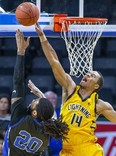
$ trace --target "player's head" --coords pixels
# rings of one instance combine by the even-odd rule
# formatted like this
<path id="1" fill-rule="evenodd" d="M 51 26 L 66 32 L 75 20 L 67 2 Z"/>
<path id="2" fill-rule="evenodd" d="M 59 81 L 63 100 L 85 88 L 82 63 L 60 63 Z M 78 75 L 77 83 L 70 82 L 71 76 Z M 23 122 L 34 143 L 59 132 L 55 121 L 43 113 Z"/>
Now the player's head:
<path id="1" fill-rule="evenodd" d="M 52 119 L 52 117 L 54 113 L 54 108 L 50 101 L 48 99 L 44 98 L 41 98 L 33 100 L 30 106 L 29 107 L 29 111 L 31 114 L 33 118 L 37 118 L 39 122 L 43 121 L 42 123 L 44 131 L 42 132 L 48 135 L 57 139 L 60 139 L 61 138 L 66 140 L 67 139 L 66 135 L 68 134 L 68 129 L 69 131 L 68 125 L 64 122 L 62 122 L 62 118 L 56 119 L 58 120 Z"/>
<path id="2" fill-rule="evenodd" d="M 31 113 L 33 117 L 38 119 L 40 121 L 44 120 L 45 121 L 46 121 L 52 118 L 53 114 L 54 114 L 54 110 L 53 106 L 49 100 L 45 98 L 39 98 L 34 100 L 33 99 L 31 106 Z"/>
<path id="3" fill-rule="evenodd" d="M 101 73 L 97 71 L 91 71 L 87 73 L 82 79 L 80 83 L 80 84 L 83 88 L 87 88 L 91 90 L 92 91 L 97 91 L 101 89 L 103 85 L 104 81 L 104 79 Z"/>

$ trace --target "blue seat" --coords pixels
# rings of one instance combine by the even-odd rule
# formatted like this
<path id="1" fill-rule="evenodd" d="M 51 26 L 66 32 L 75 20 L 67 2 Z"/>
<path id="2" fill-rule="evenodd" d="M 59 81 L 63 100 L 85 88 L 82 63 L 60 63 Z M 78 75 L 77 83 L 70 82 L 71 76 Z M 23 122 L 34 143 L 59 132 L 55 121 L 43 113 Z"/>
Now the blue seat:
<path id="1" fill-rule="evenodd" d="M 100 71 L 104 76 L 114 76 L 116 73 L 116 64 L 115 66 L 116 62 L 116 58 L 94 58 L 93 62 L 93 66 L 94 68 L 92 69 Z"/>
<path id="2" fill-rule="evenodd" d="M 40 68 L 45 69 L 46 68 L 50 68 L 50 66 L 46 58 L 44 57 L 37 57 L 33 59 L 32 62 L 32 68 Z"/>
<path id="3" fill-rule="evenodd" d="M 112 89 L 108 88 L 104 88 L 100 90 L 98 94 L 99 94 L 99 98 L 110 103 L 111 104 L 115 103 L 114 102 L 114 98 Z"/>
<path id="4" fill-rule="evenodd" d="M 115 88 L 116 84 L 116 78 L 112 76 L 104 76 L 104 84 L 103 88 L 108 88 L 112 90 L 114 96 L 116 93 L 116 86 Z"/>
<path id="5" fill-rule="evenodd" d="M 44 92 L 48 90 L 53 90 L 54 82 L 54 80 L 52 76 L 41 76 L 35 75 L 31 75 L 27 77 L 27 82 L 29 79 L 32 80 L 33 83 L 41 90 L 43 91 L 41 92 Z"/>
<path id="6" fill-rule="evenodd" d="M 3 40 L 3 44 L 2 48 L 4 51 L 4 55 L 7 56 L 16 56 L 17 47 L 16 44 L 16 39 L 14 38 L 6 38 Z"/>
<path id="7" fill-rule="evenodd" d="M 7 74 L 5 75 L 13 74 L 15 64 L 16 60 L 16 57 L 11 56 L 13 57 L 9 56 L 10 57 L 6 56 L 1 56 L 0 59 L 0 74 Z"/>
<path id="8" fill-rule="evenodd" d="M 11 89 L 13 89 L 6 86 L 5 87 L 3 86 L 4 87 L 0 86 L 0 94 L 6 94 L 10 95 L 12 91 Z"/>
<path id="9" fill-rule="evenodd" d="M 66 46 L 64 40 L 62 38 L 58 38 L 52 39 L 54 38 L 48 38 L 48 39 L 50 43 L 56 51 L 57 52 L 62 50 L 63 53 L 60 54 L 60 53 L 57 55 L 61 56 L 65 55 L 67 53 L 66 48 Z"/>
<path id="10" fill-rule="evenodd" d="M 8 75 L 1 75 L 0 78 L 0 87 L 8 87 L 12 89 L 13 81 L 13 77 Z"/>
<path id="11" fill-rule="evenodd" d="M 101 40 L 98 40 L 98 41 L 95 47 L 94 51 L 94 55 L 95 57 L 99 57 L 101 54 Z"/>
<path id="12" fill-rule="evenodd" d="M 62 58 L 61 63 L 65 71 L 68 73 L 70 72 L 70 63 L 68 57 L 64 57 L 66 58 Z"/>
<path id="13" fill-rule="evenodd" d="M 113 39 L 109 39 L 107 42 L 107 48 L 106 52 L 107 56 L 111 57 L 115 57 L 116 59 L 116 39 L 114 37 Z"/>
<path id="14" fill-rule="evenodd" d="M 51 75 L 52 73 L 51 67 L 50 66 L 46 58 L 44 57 L 37 57 L 33 59 L 32 62 L 32 74 L 38 75 L 36 74 L 41 75 Z"/>

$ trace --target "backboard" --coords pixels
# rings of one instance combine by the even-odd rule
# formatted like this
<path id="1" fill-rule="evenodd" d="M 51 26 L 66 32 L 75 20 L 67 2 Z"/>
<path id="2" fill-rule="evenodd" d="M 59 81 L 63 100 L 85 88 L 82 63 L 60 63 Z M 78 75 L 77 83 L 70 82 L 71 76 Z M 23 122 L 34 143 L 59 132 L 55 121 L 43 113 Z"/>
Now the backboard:
<path id="1" fill-rule="evenodd" d="M 94 11 L 95 13 L 95 10 L 95 9 L 91 7 L 91 5 L 92 1 L 90 0 L 87 2 L 83 0 L 76 1 L 78 0 L 72 0 L 71 2 L 63 0 L 61 4 L 58 6 L 55 0 L 48 1 L 42 0 L 44 1 L 38 0 L 36 0 L 36 4 L 40 10 L 41 12 L 40 17 L 38 21 L 40 25 L 47 37 L 60 37 L 60 32 L 54 32 L 53 29 L 53 22 L 54 14 L 59 13 L 63 14 L 64 13 L 68 14 L 68 16 L 82 17 L 87 16 L 95 16 Z M 35 31 L 35 27 L 33 26 L 26 27 L 19 24 L 16 19 L 15 16 L 15 15 L 16 14 L 7 12 L 5 13 L 1 13 L 0 16 L 0 37 L 14 37 L 17 29 L 21 29 L 23 32 L 25 36 L 27 36 L 36 37 L 37 35 Z M 100 36 L 105 37 L 115 37 L 116 35 L 116 25 L 113 23 L 108 23 L 103 31 L 102 35 Z M 102 18 L 106 18 L 103 13 L 104 11 L 103 8 L 103 6 L 107 8 L 109 6 L 110 0 L 101 0 L 96 1 L 96 0 L 93 2 L 97 4 L 100 4 L 101 7 L 98 8 L 103 10 L 102 12 L 100 10 L 96 11 L 97 12 L 99 11 L 99 12 L 98 16 Z M 48 8 L 46 8 L 44 7 L 44 3 L 48 3 Z M 55 8 L 56 5 L 56 10 L 53 10 L 52 7 L 53 9 L 52 4 Z M 91 11 L 91 15 L 89 12 L 89 15 L 87 10 L 88 8 L 90 13 Z M 89 29 L 89 26 L 86 26 L 86 29 Z M 52 13 L 51 9 L 52 10 L 54 11 Z M 61 0 L 58 2 L 60 3 Z M 97 7 L 97 6 L 98 5 L 94 6 Z M 29 1 L 32 2 L 31 0 Z M 99 1 L 99 3 L 97 2 Z M 73 11 L 70 11 L 71 10 Z"/>

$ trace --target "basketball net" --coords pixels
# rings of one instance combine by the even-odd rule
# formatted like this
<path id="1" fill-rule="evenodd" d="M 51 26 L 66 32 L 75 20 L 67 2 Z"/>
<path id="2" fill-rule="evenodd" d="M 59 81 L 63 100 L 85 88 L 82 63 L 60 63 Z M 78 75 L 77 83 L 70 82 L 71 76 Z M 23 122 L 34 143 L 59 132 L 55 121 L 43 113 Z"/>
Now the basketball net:
<path id="1" fill-rule="evenodd" d="M 64 40 L 66 44 L 66 47 L 68 52 L 68 56 L 70 64 L 70 75 L 78 77 L 83 76 L 89 71 L 92 71 L 93 69 L 93 57 L 94 49 L 97 43 L 107 22 L 107 19 L 106 19 L 102 21 L 96 20 L 96 17 L 94 22 L 90 20 L 90 21 L 83 18 L 80 20 L 78 18 L 74 18 L 72 22 L 69 18 L 69 20 L 62 20 L 62 23 L 61 36 Z M 89 19 L 88 17 L 87 19 Z M 90 19 L 92 19 L 91 17 Z"/>

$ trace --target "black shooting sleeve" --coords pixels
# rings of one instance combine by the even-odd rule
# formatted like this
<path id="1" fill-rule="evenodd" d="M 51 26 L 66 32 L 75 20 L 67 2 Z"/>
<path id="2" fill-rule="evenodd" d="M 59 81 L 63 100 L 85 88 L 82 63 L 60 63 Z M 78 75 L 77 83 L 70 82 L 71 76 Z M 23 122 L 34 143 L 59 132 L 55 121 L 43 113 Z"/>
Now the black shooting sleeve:
<path id="1" fill-rule="evenodd" d="M 21 98 L 15 102 L 11 105 L 11 124 L 15 124 L 17 122 L 25 115 L 26 111 L 26 105 L 24 103 L 25 86 L 24 83 L 24 56 L 20 55 L 17 55 L 16 60 L 16 62 L 14 70 L 13 82 L 13 86 L 12 99 L 15 98 Z"/>

